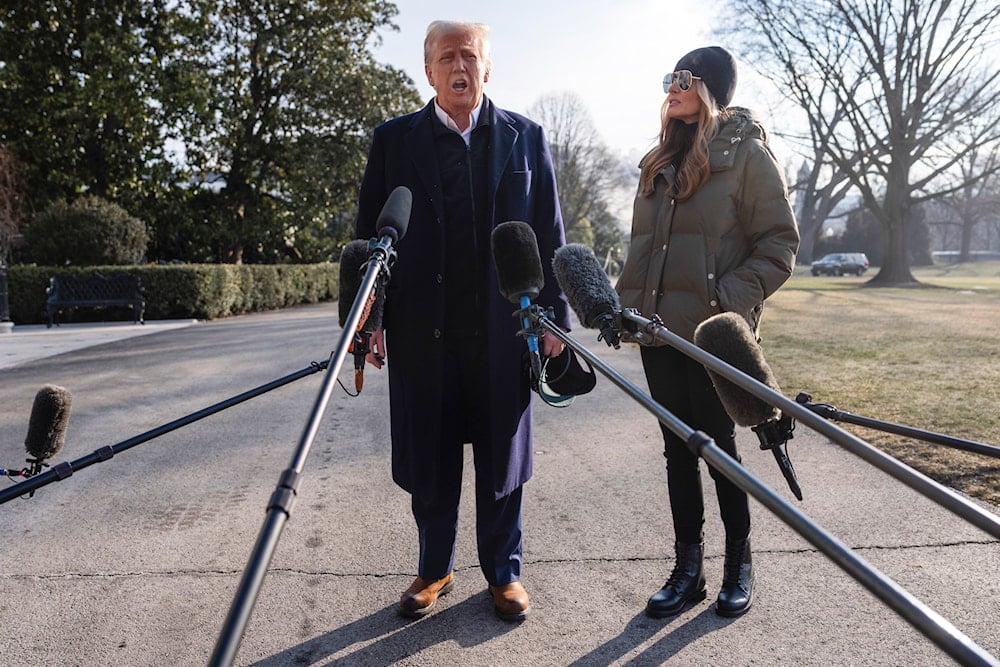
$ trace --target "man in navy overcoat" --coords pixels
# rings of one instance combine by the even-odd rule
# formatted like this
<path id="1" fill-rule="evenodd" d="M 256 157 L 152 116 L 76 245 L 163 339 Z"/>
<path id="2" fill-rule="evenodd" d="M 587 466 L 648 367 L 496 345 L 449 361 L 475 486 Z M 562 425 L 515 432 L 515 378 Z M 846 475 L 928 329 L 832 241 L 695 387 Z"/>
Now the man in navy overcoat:
<path id="1" fill-rule="evenodd" d="M 430 25 L 425 42 L 425 72 L 437 95 L 420 111 L 388 121 L 375 130 L 359 197 L 357 238 L 376 237 L 376 220 L 390 192 L 403 185 L 413 194 L 412 212 L 387 288 L 382 330 L 374 333 L 369 362 L 381 367 L 376 351 L 386 358 L 389 376 L 393 480 L 410 494 L 420 542 L 418 576 L 401 597 L 399 612 L 406 617 L 423 617 L 451 587 L 465 442 L 472 443 L 475 464 L 478 556 L 498 617 L 511 621 L 522 620 L 529 611 L 529 598 L 520 581 L 522 554 L 521 517 L 522 486 L 532 475 L 532 433 L 529 379 L 524 362 L 526 347 L 513 304 L 500 294 L 491 249 L 491 231 L 500 223 L 517 220 L 531 225 L 537 240 L 546 283 L 535 303 L 553 308 L 554 322 L 569 330 L 569 306 L 552 273 L 551 258 L 565 239 L 550 152 L 541 127 L 522 116 L 498 108 L 482 93 L 491 68 L 487 26 L 474 23 L 436 21 Z M 538 343 L 544 357 L 562 352 L 562 342 L 545 335 Z"/>

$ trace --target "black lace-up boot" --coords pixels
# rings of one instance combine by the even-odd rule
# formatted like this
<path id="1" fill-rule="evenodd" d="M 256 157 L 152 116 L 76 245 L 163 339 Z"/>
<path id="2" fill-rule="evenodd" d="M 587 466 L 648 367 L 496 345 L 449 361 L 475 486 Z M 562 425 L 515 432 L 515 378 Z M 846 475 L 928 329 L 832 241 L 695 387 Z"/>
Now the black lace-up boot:
<path id="1" fill-rule="evenodd" d="M 675 546 L 676 562 L 673 570 L 663 587 L 649 599 L 646 608 L 646 614 L 651 617 L 660 618 L 679 614 L 687 602 L 698 602 L 706 598 L 706 586 L 703 571 L 703 543 L 683 543 L 677 542 Z"/>
<path id="2" fill-rule="evenodd" d="M 731 617 L 738 617 L 748 611 L 752 604 L 754 581 L 750 541 L 748 536 L 745 540 L 726 540 L 723 583 L 716 604 L 716 611 L 720 616 Z"/>

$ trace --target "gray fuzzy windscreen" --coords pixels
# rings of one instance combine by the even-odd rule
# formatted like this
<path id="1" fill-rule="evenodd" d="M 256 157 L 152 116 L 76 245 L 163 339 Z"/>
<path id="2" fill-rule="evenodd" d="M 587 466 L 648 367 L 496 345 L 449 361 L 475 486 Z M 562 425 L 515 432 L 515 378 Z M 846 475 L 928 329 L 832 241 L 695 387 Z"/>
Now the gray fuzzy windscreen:
<path id="1" fill-rule="evenodd" d="M 26 451 L 39 462 L 54 457 L 63 447 L 72 401 L 69 391 L 62 387 L 54 385 L 45 385 L 35 396 L 29 422 L 29 426 L 25 441 Z"/>
<path id="2" fill-rule="evenodd" d="M 727 312 L 708 318 L 699 325 L 694 334 L 694 342 L 700 348 L 780 393 L 780 389 L 746 320 L 736 313 Z M 754 426 L 778 417 L 779 410 L 729 380 L 709 370 L 718 395 L 726 410 L 735 423 L 741 426 Z"/>
<path id="3" fill-rule="evenodd" d="M 619 310 L 619 298 L 617 292 L 613 289 L 605 272 L 590 248 L 582 244 L 568 244 L 556 249 L 553 259 L 553 270 L 557 281 L 584 327 L 593 328 L 595 316 L 612 309 Z"/>
<path id="4" fill-rule="evenodd" d="M 341 254 L 339 270 L 339 324 L 342 328 L 347 320 L 361 284 L 361 278 L 360 271 L 369 258 L 368 240 L 353 240 L 346 245 Z"/>

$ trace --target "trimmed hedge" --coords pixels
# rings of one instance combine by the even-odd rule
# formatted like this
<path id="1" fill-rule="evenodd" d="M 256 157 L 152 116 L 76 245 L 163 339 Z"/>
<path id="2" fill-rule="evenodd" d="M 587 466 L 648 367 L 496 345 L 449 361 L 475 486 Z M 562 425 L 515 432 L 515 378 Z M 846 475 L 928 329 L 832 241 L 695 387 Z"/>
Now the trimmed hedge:
<path id="1" fill-rule="evenodd" d="M 124 266 L 55 267 L 17 265 L 8 267 L 9 298 L 12 321 L 18 324 L 36 324 L 46 322 L 45 311 L 46 290 L 50 277 L 59 274 L 88 275 L 96 271 L 106 275 L 122 272 L 139 276 L 144 289 L 146 300 L 145 319 L 176 319 L 180 318 L 213 319 L 239 314 L 276 309 L 307 303 L 335 300 L 339 297 L 339 266 L 333 263 L 291 265 L 217 265 L 211 264 Z"/>

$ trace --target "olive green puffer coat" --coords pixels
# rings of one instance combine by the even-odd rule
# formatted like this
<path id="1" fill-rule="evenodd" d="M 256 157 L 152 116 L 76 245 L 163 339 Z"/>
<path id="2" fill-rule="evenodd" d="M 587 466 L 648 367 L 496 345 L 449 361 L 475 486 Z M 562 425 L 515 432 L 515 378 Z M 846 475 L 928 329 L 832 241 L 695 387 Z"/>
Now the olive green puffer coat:
<path id="1" fill-rule="evenodd" d="M 652 196 L 635 196 L 629 255 L 616 286 L 623 308 L 635 308 L 647 319 L 658 313 L 668 330 L 691 341 L 697 324 L 720 312 L 736 312 L 745 318 L 756 335 L 765 299 L 775 292 L 791 275 L 800 238 L 782 172 L 767 143 L 765 132 L 750 110 L 731 107 L 732 114 L 709 145 L 711 177 L 691 198 L 682 202 L 675 201 L 670 194 L 675 171 L 671 165 L 656 175 Z"/>

